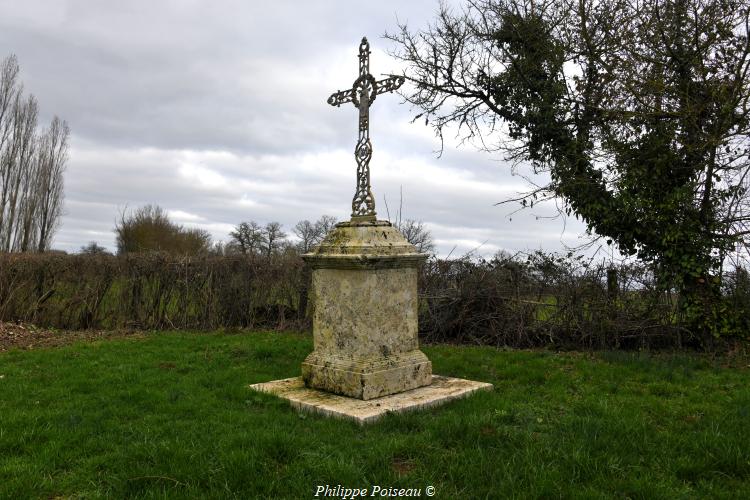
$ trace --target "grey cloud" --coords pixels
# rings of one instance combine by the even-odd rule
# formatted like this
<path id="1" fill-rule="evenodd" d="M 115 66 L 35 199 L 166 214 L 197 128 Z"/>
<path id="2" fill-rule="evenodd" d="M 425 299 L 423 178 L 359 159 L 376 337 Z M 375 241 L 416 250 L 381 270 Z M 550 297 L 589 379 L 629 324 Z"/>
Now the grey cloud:
<path id="1" fill-rule="evenodd" d="M 49 23 L 18 22 L 19 15 L 0 16 L 0 44 L 19 54 L 27 83 L 49 108 L 54 102 L 55 112 L 67 118 L 79 135 L 114 145 L 272 152 L 299 151 L 337 142 L 344 115 L 332 113 L 324 101 L 335 85 L 346 86 L 356 75 L 356 49 L 361 31 L 371 32 L 376 39 L 386 27 L 395 24 L 395 2 L 388 8 L 364 4 L 354 9 L 342 2 L 272 2 L 217 2 L 198 4 L 138 2 L 114 3 L 68 1 Z M 337 64 L 343 65 L 342 51 L 347 53 L 348 78 L 336 78 Z M 2 7 L 1 12 L 24 10 L 21 4 Z M 434 2 L 421 2 L 422 10 L 433 11 Z M 416 1 L 409 7 L 416 12 Z"/>
<path id="2" fill-rule="evenodd" d="M 397 17 L 419 27 L 432 19 L 438 0 L 362 2 L 324 1 L 106 2 L 91 0 L 0 2 L 0 48 L 18 55 L 26 88 L 38 97 L 45 121 L 54 113 L 69 121 L 73 134 L 66 184 L 67 212 L 54 246 L 74 251 L 92 239 L 114 248 L 114 222 L 122 209 L 155 202 L 172 212 L 179 223 L 209 230 L 216 239 L 227 239 L 229 228 L 243 220 L 280 221 L 288 230 L 299 220 L 327 214 L 347 219 L 355 182 L 354 145 L 357 133 L 356 110 L 350 105 L 335 109 L 325 102 L 330 93 L 350 86 L 357 73 L 357 49 L 360 37 L 367 34 L 373 50 L 371 71 L 376 75 L 397 70 L 399 65 L 385 54 L 389 46 L 379 35 L 395 27 Z M 425 221 L 437 241 L 440 254 L 486 241 L 483 251 L 491 253 L 500 248 L 560 247 L 561 222 L 534 218 L 532 212 L 507 218 L 510 207 L 493 205 L 524 185 L 500 159 L 448 139 L 443 157 L 435 158 L 439 143 L 428 126 L 411 122 L 412 113 L 397 95 L 380 96 L 372 107 L 373 177 L 379 216 L 385 217 L 384 196 L 393 217 L 403 188 L 406 216 Z M 571 223 L 564 238 L 575 240 L 583 225 Z"/>

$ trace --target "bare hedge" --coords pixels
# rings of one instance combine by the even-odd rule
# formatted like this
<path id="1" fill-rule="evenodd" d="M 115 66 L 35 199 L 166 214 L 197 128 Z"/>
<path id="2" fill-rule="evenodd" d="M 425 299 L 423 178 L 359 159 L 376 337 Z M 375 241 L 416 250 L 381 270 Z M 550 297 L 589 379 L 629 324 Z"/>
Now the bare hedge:
<path id="1" fill-rule="evenodd" d="M 165 254 L 152 253 L 119 255 L 0 254 L 0 318 L 4 321 L 24 321 L 42 326 L 69 329 L 101 328 L 106 329 L 128 328 L 147 329 L 179 328 L 210 329 L 224 327 L 293 328 L 300 326 L 295 307 L 299 299 L 302 262 L 295 259 L 252 259 L 244 257 L 192 257 L 178 258 Z"/>
<path id="2" fill-rule="evenodd" d="M 309 274 L 300 258 L 292 255 L 271 257 L 215 256 L 178 258 L 164 254 L 94 255 L 25 254 L 0 254 L 0 319 L 73 330 L 90 328 L 105 329 L 208 329 L 241 327 L 309 330 L 307 299 Z M 561 348 L 711 347 L 715 339 L 699 337 L 683 326 L 678 295 L 657 287 L 648 268 L 637 265 L 608 266 L 573 257 L 540 253 L 488 260 L 429 260 L 421 270 L 419 317 L 421 338 L 430 342 L 457 342 L 519 347 L 551 346 Z M 723 276 L 724 292 L 719 299 L 725 315 L 718 320 L 726 337 L 745 337 L 750 329 L 750 279 L 743 269 Z"/>
<path id="3" fill-rule="evenodd" d="M 539 252 L 478 261 L 463 259 L 447 261 L 431 260 L 422 271 L 420 329 L 425 340 L 437 342 L 457 342 L 519 347 L 547 346 L 574 349 L 635 349 L 656 347 L 712 349 L 725 345 L 725 339 L 747 338 L 750 331 L 750 281 L 747 271 L 740 269 L 724 274 L 721 297 L 715 297 L 722 315 L 716 319 L 721 337 L 708 337 L 690 330 L 686 324 L 679 295 L 658 285 L 651 270 L 646 265 L 597 263 L 580 257 Z"/>

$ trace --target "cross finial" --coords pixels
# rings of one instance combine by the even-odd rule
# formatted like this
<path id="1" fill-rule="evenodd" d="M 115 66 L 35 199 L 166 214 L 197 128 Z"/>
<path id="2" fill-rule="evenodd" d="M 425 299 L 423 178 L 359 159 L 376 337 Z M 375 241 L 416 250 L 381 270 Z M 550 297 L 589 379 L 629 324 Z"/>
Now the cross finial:
<path id="1" fill-rule="evenodd" d="M 376 220 L 375 205 L 374 197 L 371 190 L 369 162 L 372 156 L 372 146 L 369 136 L 369 107 L 379 93 L 396 91 L 404 82 L 404 76 L 392 76 L 377 82 L 369 71 L 369 44 L 365 36 L 363 37 L 359 46 L 359 75 L 350 90 L 336 92 L 329 97 L 327 103 L 337 107 L 344 103 L 351 102 L 359 109 L 359 136 L 355 151 L 355 159 L 357 163 L 357 188 L 352 203 L 352 217 L 361 220 Z"/>

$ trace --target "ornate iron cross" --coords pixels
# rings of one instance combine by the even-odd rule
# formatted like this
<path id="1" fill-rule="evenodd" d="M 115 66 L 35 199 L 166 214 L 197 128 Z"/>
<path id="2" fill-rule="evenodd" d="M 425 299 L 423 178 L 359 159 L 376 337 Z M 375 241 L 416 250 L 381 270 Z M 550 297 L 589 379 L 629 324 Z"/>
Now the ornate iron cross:
<path id="1" fill-rule="evenodd" d="M 372 146 L 369 136 L 369 108 L 378 94 L 394 91 L 404 83 L 404 76 L 392 76 L 378 81 L 369 73 L 369 43 L 364 36 L 359 47 L 359 77 L 355 80 L 351 89 L 334 93 L 328 99 L 328 103 L 336 107 L 351 101 L 359 110 L 359 136 L 355 151 L 355 159 L 357 163 L 357 188 L 352 203 L 352 218 L 356 217 L 365 220 L 376 220 L 374 197 L 371 190 L 369 162 L 372 156 Z"/>

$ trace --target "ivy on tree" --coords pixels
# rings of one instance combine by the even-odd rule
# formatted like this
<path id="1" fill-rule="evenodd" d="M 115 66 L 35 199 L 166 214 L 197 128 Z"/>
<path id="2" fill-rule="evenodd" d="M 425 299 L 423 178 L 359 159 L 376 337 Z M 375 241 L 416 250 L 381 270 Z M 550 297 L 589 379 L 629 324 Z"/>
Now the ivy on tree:
<path id="1" fill-rule="evenodd" d="M 701 330 L 716 333 L 720 269 L 725 256 L 750 233 L 747 192 L 748 154 L 748 84 L 750 76 L 749 1 L 673 0 L 585 0 L 569 1 L 475 0 L 459 11 L 443 5 L 433 25 L 414 33 L 406 26 L 386 36 L 398 44 L 394 55 L 408 63 L 407 78 L 414 85 L 403 97 L 419 110 L 416 118 L 432 124 L 441 139 L 444 127 L 457 123 L 465 138 L 480 139 L 485 150 L 505 153 L 509 160 L 530 162 L 536 172 L 548 171 L 550 182 L 517 198 L 524 205 L 555 197 L 564 200 L 564 210 L 581 218 L 590 231 L 607 238 L 623 252 L 652 263 L 664 287 L 678 287 L 690 321 Z"/>

